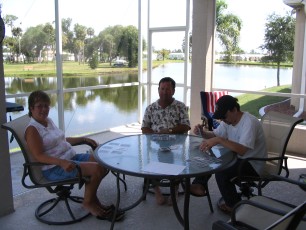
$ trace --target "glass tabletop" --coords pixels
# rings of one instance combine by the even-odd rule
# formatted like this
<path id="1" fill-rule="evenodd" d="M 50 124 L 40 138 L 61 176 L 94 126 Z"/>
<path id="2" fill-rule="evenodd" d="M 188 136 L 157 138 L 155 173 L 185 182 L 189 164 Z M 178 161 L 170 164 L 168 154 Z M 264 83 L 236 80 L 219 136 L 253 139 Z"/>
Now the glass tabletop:
<path id="1" fill-rule="evenodd" d="M 99 146 L 95 151 L 95 157 L 99 163 L 111 170 L 129 175 L 152 178 L 181 178 L 191 177 L 214 173 L 223 169 L 234 163 L 236 156 L 229 150 L 219 146 L 212 147 L 211 152 L 203 152 L 198 148 L 203 139 L 198 136 L 190 135 L 148 134 L 150 135 L 140 134 L 138 135 L 125 136 L 107 142 Z"/>

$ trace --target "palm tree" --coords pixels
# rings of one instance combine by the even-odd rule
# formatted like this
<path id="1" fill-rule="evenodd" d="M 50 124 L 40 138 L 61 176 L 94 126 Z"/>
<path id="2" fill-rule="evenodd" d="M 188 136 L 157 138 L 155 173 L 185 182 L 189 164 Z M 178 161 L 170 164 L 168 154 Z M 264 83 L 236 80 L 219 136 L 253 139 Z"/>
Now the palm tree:
<path id="1" fill-rule="evenodd" d="M 15 49 L 17 52 L 16 51 L 17 55 L 17 62 L 19 62 L 19 57 L 21 53 L 20 39 L 22 35 L 22 29 L 19 27 L 14 27 L 12 30 L 12 36 L 16 37 L 18 40 L 18 50 L 16 47 Z"/>
<path id="2" fill-rule="evenodd" d="M 238 45 L 239 41 L 240 32 L 242 24 L 240 18 L 232 14 L 225 14 L 224 10 L 226 10 L 228 6 L 225 0 L 217 0 L 216 5 L 216 35 L 224 49 L 225 49 L 226 59 L 228 62 L 232 61 L 232 55 L 235 53 L 239 52 L 241 50 Z M 192 48 L 192 34 L 190 34 L 189 49 L 191 52 Z M 185 40 L 183 40 L 182 47 L 184 51 L 185 41 Z"/>
<path id="3" fill-rule="evenodd" d="M 225 49 L 226 58 L 227 62 L 232 61 L 232 55 L 238 51 L 240 50 L 238 45 L 239 41 L 240 32 L 242 24 L 241 20 L 236 16 L 232 14 L 225 14 L 224 12 L 227 8 L 227 3 L 223 0 L 217 0 L 216 7 L 216 30 L 217 34 L 216 35 L 218 39 L 219 39 L 221 44 Z"/>

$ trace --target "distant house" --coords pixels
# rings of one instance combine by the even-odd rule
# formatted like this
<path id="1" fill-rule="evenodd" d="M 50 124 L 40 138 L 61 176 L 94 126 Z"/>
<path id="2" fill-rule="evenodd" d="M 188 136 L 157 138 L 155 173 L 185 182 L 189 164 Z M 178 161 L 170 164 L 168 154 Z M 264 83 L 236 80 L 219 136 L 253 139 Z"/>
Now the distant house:
<path id="1" fill-rule="evenodd" d="M 265 54 L 233 54 L 232 57 L 235 61 L 259 61 L 265 56 L 267 55 Z M 226 60 L 226 55 L 222 54 L 216 54 L 215 56 L 216 60 L 221 60 L 219 61 Z"/>
<path id="2" fill-rule="evenodd" d="M 168 59 L 173 60 L 184 60 L 185 58 L 185 57 L 184 53 L 170 53 L 168 57 Z"/>

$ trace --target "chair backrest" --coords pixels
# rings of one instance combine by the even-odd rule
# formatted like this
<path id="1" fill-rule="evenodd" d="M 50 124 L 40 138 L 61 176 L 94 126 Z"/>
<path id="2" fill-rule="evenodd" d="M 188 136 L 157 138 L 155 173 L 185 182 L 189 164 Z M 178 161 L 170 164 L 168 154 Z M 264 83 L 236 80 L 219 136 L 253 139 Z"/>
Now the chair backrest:
<path id="1" fill-rule="evenodd" d="M 212 128 L 217 128 L 218 124 L 218 122 L 214 122 L 212 116 L 215 110 L 215 105 L 217 101 L 220 97 L 228 94 L 228 92 L 226 91 L 220 91 L 208 92 L 202 91 L 200 92 L 201 104 L 202 104 L 201 109 L 201 115 L 202 119 L 206 118 L 207 119 L 208 127 L 206 127 L 210 130 L 214 129 Z"/>
<path id="2" fill-rule="evenodd" d="M 28 115 L 24 115 L 20 117 L 2 125 L 1 127 L 4 129 L 8 130 L 12 133 L 20 147 L 24 157 L 26 163 L 31 163 L 35 162 L 31 153 L 29 150 L 24 136 L 27 125 L 29 124 L 30 118 Z M 29 166 L 28 169 L 29 176 L 32 182 L 37 185 L 47 183 L 47 181 L 43 176 L 41 172 L 41 167 L 37 166 Z"/>
<path id="3" fill-rule="evenodd" d="M 267 147 L 268 156 L 269 158 L 278 157 L 284 157 L 286 152 L 288 142 L 293 131 L 295 126 L 303 121 L 303 119 L 294 117 L 288 115 L 273 111 L 269 111 L 262 117 L 261 122 L 265 136 L 266 143 Z M 265 171 L 269 174 L 275 174 L 279 175 L 283 168 L 283 160 L 277 160 L 273 161 L 266 162 L 266 167 Z"/>

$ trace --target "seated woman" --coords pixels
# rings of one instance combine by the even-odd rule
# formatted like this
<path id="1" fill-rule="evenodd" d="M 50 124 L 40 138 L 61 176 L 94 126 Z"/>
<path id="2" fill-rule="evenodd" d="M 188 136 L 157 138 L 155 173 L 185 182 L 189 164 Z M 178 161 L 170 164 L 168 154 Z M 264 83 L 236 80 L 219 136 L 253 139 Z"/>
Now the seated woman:
<path id="1" fill-rule="evenodd" d="M 85 183 L 85 190 L 84 194 L 83 207 L 88 210 L 91 214 L 99 219 L 111 221 L 113 216 L 113 205 L 107 206 L 102 204 L 97 197 L 97 190 L 103 178 L 107 175 L 108 171 L 96 162 L 93 156 L 89 153 L 81 154 L 76 154 L 75 150 L 71 146 L 80 143 L 86 143 L 92 146 L 97 146 L 96 142 L 90 138 L 76 137 L 65 138 L 64 132 L 55 126 L 52 120 L 48 117 L 50 106 L 50 98 L 44 91 L 34 91 L 29 96 L 28 101 L 29 115 L 31 119 L 25 131 L 25 138 L 29 148 L 35 158 L 38 162 L 50 164 L 42 167 L 42 172 L 45 178 L 52 181 L 57 180 L 73 178 L 77 176 L 78 172 L 76 168 L 76 163 L 80 166 L 83 176 L 91 177 L 89 181 Z M 122 218 L 124 214 L 122 211 L 117 214 L 116 221 Z"/>

